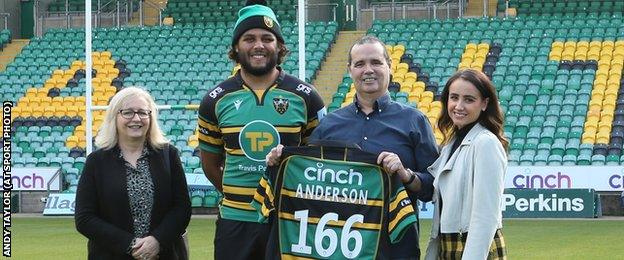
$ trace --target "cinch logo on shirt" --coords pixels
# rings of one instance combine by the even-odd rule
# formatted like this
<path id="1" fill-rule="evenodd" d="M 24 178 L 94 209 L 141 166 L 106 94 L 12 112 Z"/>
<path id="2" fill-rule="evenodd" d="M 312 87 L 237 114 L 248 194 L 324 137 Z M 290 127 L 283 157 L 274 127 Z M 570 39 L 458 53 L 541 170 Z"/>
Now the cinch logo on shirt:
<path id="1" fill-rule="evenodd" d="M 351 168 L 347 170 L 345 169 L 340 169 L 336 170 L 329 168 L 323 168 L 324 166 L 322 162 L 318 162 L 315 167 L 309 167 L 304 170 L 304 175 L 307 180 L 324 182 L 326 183 L 353 184 L 354 179 L 358 186 L 362 186 L 362 173 L 355 171 Z"/>
<path id="2" fill-rule="evenodd" d="M 260 120 L 256 120 L 251 122 L 250 122 L 243 127 L 239 134 L 239 142 L 241 149 L 247 158 L 256 161 L 264 161 L 266 156 L 271 149 L 281 142 L 278 130 L 267 122 Z"/>

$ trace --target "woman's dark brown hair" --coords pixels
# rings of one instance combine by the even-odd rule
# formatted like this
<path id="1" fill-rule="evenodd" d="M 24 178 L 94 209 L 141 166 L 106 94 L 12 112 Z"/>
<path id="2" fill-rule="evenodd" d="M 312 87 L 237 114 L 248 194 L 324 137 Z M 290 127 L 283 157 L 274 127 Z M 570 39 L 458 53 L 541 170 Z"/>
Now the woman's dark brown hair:
<path id="1" fill-rule="evenodd" d="M 451 84 L 455 81 L 459 79 L 465 80 L 475 86 L 480 93 L 483 99 L 489 98 L 485 111 L 482 111 L 477 121 L 487 129 L 496 135 L 506 151 L 508 150 L 509 142 L 504 136 L 503 127 L 503 116 L 502 111 L 499 105 L 499 101 L 493 84 L 483 72 L 472 69 L 465 69 L 457 72 L 450 77 L 445 86 L 442 93 L 441 98 L 442 107 L 440 116 L 437 125 L 443 135 L 443 139 L 442 144 L 447 144 L 452 138 L 458 130 L 454 124 L 448 113 L 448 109 L 449 89 Z"/>

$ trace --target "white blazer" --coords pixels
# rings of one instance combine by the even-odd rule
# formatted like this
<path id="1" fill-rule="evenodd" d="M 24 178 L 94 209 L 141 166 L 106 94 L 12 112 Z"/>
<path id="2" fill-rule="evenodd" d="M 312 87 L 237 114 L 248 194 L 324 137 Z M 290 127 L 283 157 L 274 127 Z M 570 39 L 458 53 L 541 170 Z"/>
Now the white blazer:
<path id="1" fill-rule="evenodd" d="M 468 235 L 462 259 L 486 259 L 496 230 L 502 227 L 502 197 L 504 185 L 504 175 L 507 169 L 507 158 L 506 153 L 502 145 L 495 135 L 480 124 L 476 123 L 453 154 L 450 154 L 452 145 L 455 139 L 450 140 L 449 144 L 443 147 L 439 157 L 428 169 L 435 178 L 434 185 L 433 203 L 435 204 L 431 236 L 427 250 L 425 259 L 438 259 L 439 240 L 438 233 L 461 233 L 468 232 Z M 442 216 L 440 217 L 440 206 L 438 202 L 442 197 Z"/>

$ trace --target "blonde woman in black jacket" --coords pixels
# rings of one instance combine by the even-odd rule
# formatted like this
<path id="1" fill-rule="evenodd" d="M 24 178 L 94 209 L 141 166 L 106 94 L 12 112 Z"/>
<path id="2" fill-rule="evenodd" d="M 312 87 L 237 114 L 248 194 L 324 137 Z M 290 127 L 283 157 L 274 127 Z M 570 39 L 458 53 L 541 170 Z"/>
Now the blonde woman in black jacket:
<path id="1" fill-rule="evenodd" d="M 75 222 L 77 230 L 88 239 L 88 259 L 178 259 L 175 247 L 190 220 L 191 210 L 185 176 L 177 150 L 169 145 L 158 126 L 156 106 L 151 96 L 144 90 L 134 87 L 127 87 L 116 94 L 111 101 L 106 113 L 105 119 L 96 138 L 96 144 L 100 149 L 92 153 L 88 157 L 78 185 L 76 200 Z"/>

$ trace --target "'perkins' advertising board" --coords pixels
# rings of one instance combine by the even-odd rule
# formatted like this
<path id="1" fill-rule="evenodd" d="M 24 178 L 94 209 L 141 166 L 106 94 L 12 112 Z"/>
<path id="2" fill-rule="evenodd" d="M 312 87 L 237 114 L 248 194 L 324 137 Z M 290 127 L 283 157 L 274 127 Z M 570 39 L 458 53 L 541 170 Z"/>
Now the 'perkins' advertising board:
<path id="1" fill-rule="evenodd" d="M 595 192 L 591 189 L 505 189 L 503 197 L 503 217 L 524 218 L 590 218 L 594 217 L 595 207 Z"/>

